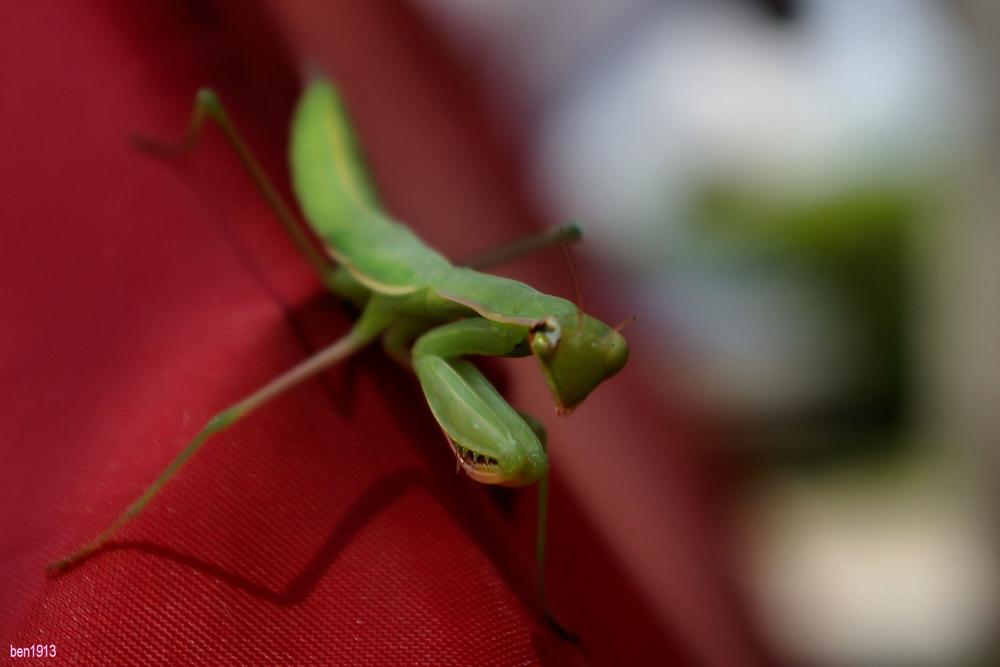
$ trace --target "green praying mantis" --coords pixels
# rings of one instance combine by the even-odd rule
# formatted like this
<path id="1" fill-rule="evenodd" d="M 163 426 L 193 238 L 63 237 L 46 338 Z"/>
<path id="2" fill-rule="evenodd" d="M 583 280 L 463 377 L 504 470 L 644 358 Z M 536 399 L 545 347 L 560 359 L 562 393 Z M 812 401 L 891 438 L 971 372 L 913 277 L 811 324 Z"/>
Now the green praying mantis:
<path id="1" fill-rule="evenodd" d="M 540 421 L 511 407 L 466 356 L 536 357 L 560 415 L 571 413 L 599 383 L 621 371 L 628 358 L 629 346 L 620 332 L 630 319 L 614 329 L 589 316 L 570 301 L 541 293 L 523 283 L 453 265 L 381 209 L 367 174 L 340 95 L 331 83 L 318 77 L 309 83 L 292 120 L 290 155 L 294 188 L 311 231 L 291 212 L 234 127 L 215 93 L 205 88 L 198 92 L 186 139 L 173 148 L 139 139 L 140 147 L 153 152 L 175 154 L 193 148 L 208 117 L 222 129 L 272 209 L 330 290 L 356 304 L 361 314 L 348 334 L 212 418 L 152 485 L 111 526 L 84 547 L 45 568 L 50 574 L 64 571 L 100 548 L 120 527 L 139 514 L 165 484 L 209 438 L 288 389 L 342 361 L 379 337 L 387 354 L 416 373 L 431 410 L 456 457 L 457 467 L 478 482 L 516 487 L 541 482 L 536 552 L 539 597 L 545 619 L 566 637 L 547 609 L 542 575 L 545 551 L 548 458 L 545 449 L 545 431 Z M 570 225 L 483 259 L 477 266 L 552 243 L 563 243 L 579 237 L 579 228 Z M 311 234 L 322 242 L 321 251 Z"/>

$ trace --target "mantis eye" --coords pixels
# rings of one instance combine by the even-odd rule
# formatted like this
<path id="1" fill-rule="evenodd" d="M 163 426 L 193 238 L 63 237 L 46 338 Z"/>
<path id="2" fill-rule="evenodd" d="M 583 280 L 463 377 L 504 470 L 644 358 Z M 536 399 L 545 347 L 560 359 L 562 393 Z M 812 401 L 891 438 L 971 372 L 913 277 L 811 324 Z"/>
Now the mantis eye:
<path id="1" fill-rule="evenodd" d="M 543 354 L 556 348 L 561 340 L 561 328 L 557 320 L 552 317 L 548 317 L 537 322 L 531 327 L 530 332 L 531 336 L 530 343 L 532 350 L 537 354 Z"/>

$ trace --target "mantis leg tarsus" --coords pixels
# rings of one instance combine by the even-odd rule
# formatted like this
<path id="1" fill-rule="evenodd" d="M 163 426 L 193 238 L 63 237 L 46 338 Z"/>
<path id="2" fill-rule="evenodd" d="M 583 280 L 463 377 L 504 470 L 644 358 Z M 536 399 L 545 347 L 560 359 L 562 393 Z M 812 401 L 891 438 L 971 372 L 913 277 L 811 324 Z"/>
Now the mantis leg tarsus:
<path id="1" fill-rule="evenodd" d="M 575 645 L 581 645 L 578 637 L 569 631 L 556 620 L 548 603 L 545 584 L 545 574 L 547 523 L 549 480 L 550 473 L 546 473 L 539 482 L 537 527 L 536 542 L 537 594 L 542 613 L 542 618 L 545 622 L 563 641 L 567 641 Z"/>
<path id="2" fill-rule="evenodd" d="M 545 583 L 545 564 L 546 560 L 549 477 L 550 473 L 546 473 L 539 481 L 538 508 L 536 535 L 536 548 L 535 552 L 536 566 L 537 596 L 542 613 L 542 618 L 549 627 L 564 641 L 579 645 L 580 641 L 578 637 L 564 628 L 555 618 L 548 604 Z M 543 448 L 547 451 L 547 436 L 543 423 L 534 416 L 517 409 L 518 414 L 528 425 L 538 438 Z"/>
<path id="3" fill-rule="evenodd" d="M 68 570 L 97 551 L 126 523 L 140 514 L 146 506 L 167 482 L 205 442 L 212 434 L 222 431 L 240 418 L 246 411 L 239 411 L 240 403 L 213 417 L 142 496 L 136 501 L 110 526 L 96 538 L 86 545 L 72 554 L 46 566 L 45 571 L 52 577 Z"/>
<path id="4" fill-rule="evenodd" d="M 183 154 L 191 150 L 196 146 L 202 131 L 206 114 L 225 117 L 225 113 L 217 96 L 211 89 L 202 88 L 196 94 L 194 107 L 186 134 L 179 142 L 163 142 L 141 135 L 131 135 L 130 139 L 134 146 L 141 151 L 162 157 L 175 157 Z"/>

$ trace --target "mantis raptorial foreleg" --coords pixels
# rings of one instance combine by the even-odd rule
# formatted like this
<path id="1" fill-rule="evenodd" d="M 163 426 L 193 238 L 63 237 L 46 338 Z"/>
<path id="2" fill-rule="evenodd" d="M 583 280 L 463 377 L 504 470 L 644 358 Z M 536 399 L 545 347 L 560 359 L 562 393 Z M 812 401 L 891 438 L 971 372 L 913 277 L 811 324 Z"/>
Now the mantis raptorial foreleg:
<path id="1" fill-rule="evenodd" d="M 523 457 L 524 443 L 535 440 L 544 454 L 547 442 L 546 432 L 542 423 L 530 414 L 512 408 L 474 365 L 458 357 L 473 354 L 499 356 L 523 356 L 531 353 L 518 347 L 519 339 L 508 331 L 497 331 L 488 320 L 468 319 L 438 327 L 423 335 L 413 347 L 413 367 L 419 378 L 432 411 L 446 433 L 461 465 L 469 463 L 469 449 L 454 443 L 463 442 L 476 449 L 479 456 L 486 455 L 500 468 L 509 465 L 530 469 L 532 464 L 512 458 Z M 576 643 L 577 639 L 557 622 L 549 609 L 545 589 L 545 567 L 549 476 L 547 470 L 547 461 L 540 461 L 537 465 L 546 467 L 539 475 L 539 485 L 536 550 L 537 595 L 544 619 L 562 638 Z M 466 471 L 475 479 L 483 473 L 466 464 Z M 505 447 L 498 447 L 498 443 L 507 443 Z"/>
<path id="2" fill-rule="evenodd" d="M 386 354 L 404 368 L 412 369 L 412 354 L 411 350 L 414 340 L 433 326 L 438 321 L 412 317 L 410 318 L 403 318 L 390 325 L 383 337 L 382 342 Z"/>
<path id="3" fill-rule="evenodd" d="M 535 435 L 528 425 L 471 363 L 460 358 L 471 355 L 522 356 L 529 352 L 518 345 L 523 337 L 509 327 L 497 328 L 482 317 L 455 321 L 432 329 L 419 338 L 413 347 L 412 363 L 432 412 L 444 431 L 456 445 L 460 462 L 471 478 L 488 483 L 497 483 L 499 478 L 510 480 L 515 486 L 522 475 L 536 479 L 546 473 L 548 464 Z"/>

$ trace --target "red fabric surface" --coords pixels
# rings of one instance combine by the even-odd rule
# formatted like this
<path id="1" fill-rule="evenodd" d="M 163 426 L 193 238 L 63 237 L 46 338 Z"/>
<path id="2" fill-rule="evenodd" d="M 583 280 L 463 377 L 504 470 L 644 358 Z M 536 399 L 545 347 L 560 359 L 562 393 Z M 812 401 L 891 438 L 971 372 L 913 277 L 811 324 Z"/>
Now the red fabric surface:
<path id="1" fill-rule="evenodd" d="M 373 349 L 282 397 L 213 440 L 107 548 L 61 578 L 46 579 L 41 568 L 95 536 L 141 493 L 211 416 L 348 330 L 350 317 L 336 300 L 326 296 L 216 131 L 192 155 L 170 162 L 141 155 L 126 142 L 132 132 L 175 138 L 183 128 L 196 87 L 216 86 L 271 175 L 285 184 L 284 130 L 297 87 L 294 69 L 269 16 L 253 3 L 87 2 L 6 3 L 0 13 L 0 146 L 0 341 L 3 399 L 0 403 L 0 536 L 0 636 L 13 646 L 56 645 L 59 664 L 453 664 L 457 665 L 690 664 L 684 639 L 662 631 L 557 480 L 554 491 L 552 545 L 556 610 L 583 637 L 587 653 L 560 641 L 538 623 L 528 539 L 533 519 L 533 491 L 518 494 L 513 528 L 490 491 L 454 474 L 451 455 L 412 378 Z M 425 220 L 445 209 L 443 225 L 420 230 L 459 256 L 530 229 L 530 215 L 512 180 L 495 183 L 525 213 L 521 228 L 498 229 L 482 198 L 434 196 L 428 177 L 447 178 L 449 147 L 440 147 L 430 163 L 445 168 L 397 173 L 427 149 L 419 145 L 390 148 L 391 160 L 372 160 L 390 206 Z M 394 108 L 378 107 L 378 86 L 360 100 L 359 126 L 392 128 Z M 403 48 L 426 49 L 425 33 L 397 10 L 389 33 Z M 346 89 L 363 87 L 365 64 L 345 56 Z M 387 22 L 347 2 L 347 20 Z M 459 85 L 455 102 L 460 114 L 473 109 Z M 360 43 L 343 48 L 371 59 Z M 397 86 L 419 86 L 409 72 Z M 432 80 L 445 76 L 433 68 L 421 74 Z"/>

